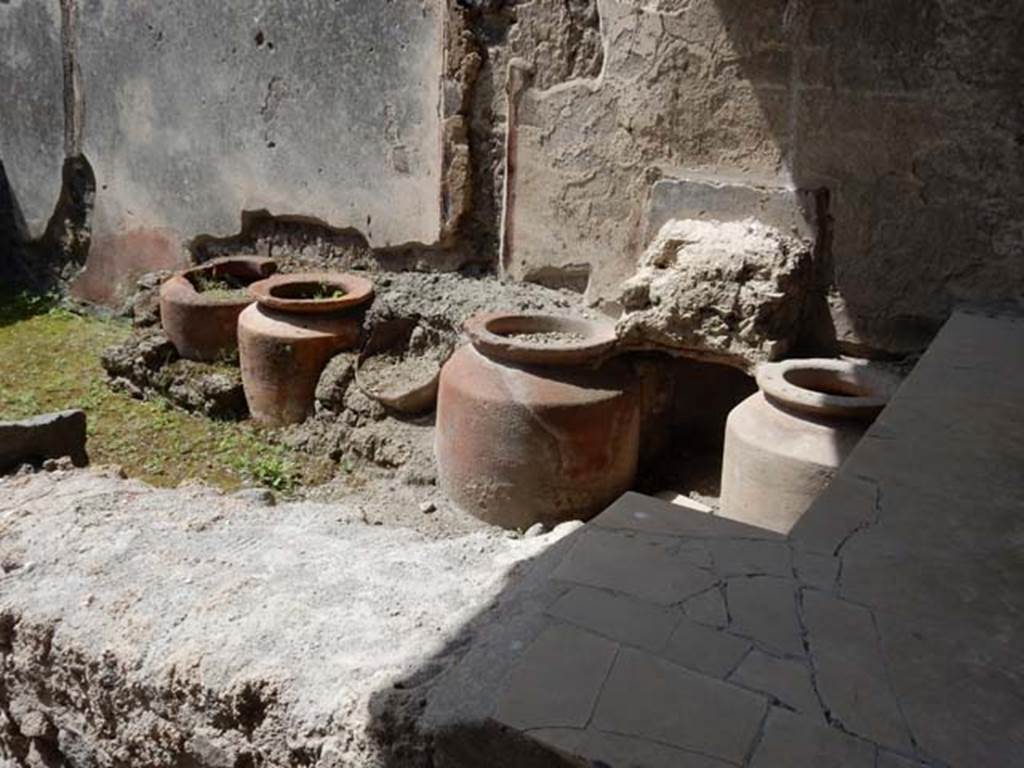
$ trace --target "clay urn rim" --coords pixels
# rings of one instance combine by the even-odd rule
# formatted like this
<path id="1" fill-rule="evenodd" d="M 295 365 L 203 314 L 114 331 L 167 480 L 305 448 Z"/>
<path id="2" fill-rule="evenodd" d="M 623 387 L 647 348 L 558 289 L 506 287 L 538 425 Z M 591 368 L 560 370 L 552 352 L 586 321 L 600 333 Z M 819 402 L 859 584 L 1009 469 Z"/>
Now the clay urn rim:
<path id="1" fill-rule="evenodd" d="M 364 371 L 364 363 L 376 356 L 385 356 L 385 352 L 372 355 L 359 355 L 354 373 L 356 384 L 365 395 L 396 412 L 412 415 L 420 414 L 433 407 L 436 402 L 441 368 L 441 363 L 436 364 L 429 379 L 421 380 L 403 390 L 396 393 L 376 388 L 371 383 L 366 381 L 366 375 Z"/>
<path id="2" fill-rule="evenodd" d="M 245 291 L 239 290 L 238 299 L 210 298 L 191 281 L 194 276 L 209 274 L 219 269 L 244 279 L 251 279 L 250 285 L 272 274 L 277 268 L 276 262 L 267 257 L 239 256 L 233 257 L 229 256 L 214 259 L 178 272 L 164 281 L 160 288 L 161 296 L 186 305 L 219 308 L 234 308 L 240 311 L 252 303 L 254 299 Z M 251 275 L 243 276 L 236 273 L 251 271 Z"/>
<path id="3" fill-rule="evenodd" d="M 502 313 L 487 313 L 474 316 L 466 322 L 464 328 L 474 348 L 479 352 L 494 360 L 525 364 L 550 365 L 576 365 L 597 361 L 610 351 L 616 342 L 615 327 L 610 322 L 573 317 L 535 313 L 506 314 Z M 520 340 L 515 335 L 552 332 L 572 333 L 583 337 L 582 341 L 545 344 Z"/>
<path id="4" fill-rule="evenodd" d="M 756 378 L 759 388 L 768 400 L 789 410 L 817 416 L 872 420 L 883 410 L 898 386 L 899 380 L 891 374 L 867 364 L 844 360 L 818 358 L 814 359 L 798 359 L 763 364 L 757 368 Z"/>
<path id="5" fill-rule="evenodd" d="M 350 273 L 332 272 L 305 272 L 279 274 L 249 285 L 250 296 L 262 307 L 288 313 L 305 314 L 338 312 L 354 308 L 370 301 L 375 293 L 371 280 Z M 309 298 L 287 296 L 291 292 L 300 293 L 304 288 L 313 285 L 323 285 L 340 291 L 343 295 Z"/>

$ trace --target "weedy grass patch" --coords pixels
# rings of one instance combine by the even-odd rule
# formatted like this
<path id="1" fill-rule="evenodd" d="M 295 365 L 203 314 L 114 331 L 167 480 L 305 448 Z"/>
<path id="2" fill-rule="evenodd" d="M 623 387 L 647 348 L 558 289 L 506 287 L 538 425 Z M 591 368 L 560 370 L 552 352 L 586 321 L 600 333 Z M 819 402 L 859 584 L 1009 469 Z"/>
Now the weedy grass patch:
<path id="1" fill-rule="evenodd" d="M 86 410 L 88 421 L 88 450 L 93 464 L 119 464 L 128 474 L 157 486 L 172 487 L 186 479 L 197 478 L 228 491 L 255 482 L 285 493 L 329 479 L 334 469 L 332 463 L 276 444 L 273 433 L 259 429 L 248 422 L 223 422 L 188 413 L 161 399 L 140 401 L 110 389 L 98 357 L 105 347 L 124 341 L 132 329 L 127 321 L 76 314 L 63 307 L 55 297 L 20 294 L 0 299 L 0 420 L 23 418 L 45 412 L 76 408 Z"/>

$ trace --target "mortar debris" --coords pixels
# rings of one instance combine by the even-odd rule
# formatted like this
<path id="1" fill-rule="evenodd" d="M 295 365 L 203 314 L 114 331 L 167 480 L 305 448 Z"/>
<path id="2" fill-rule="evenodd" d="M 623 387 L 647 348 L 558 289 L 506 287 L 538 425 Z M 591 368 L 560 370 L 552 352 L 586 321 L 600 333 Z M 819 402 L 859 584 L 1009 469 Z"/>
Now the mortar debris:
<path id="1" fill-rule="evenodd" d="M 580 333 L 561 331 L 541 331 L 543 332 L 518 333 L 502 334 L 506 337 L 520 343 L 538 345 L 562 345 L 579 344 L 586 341 L 586 336 Z"/>

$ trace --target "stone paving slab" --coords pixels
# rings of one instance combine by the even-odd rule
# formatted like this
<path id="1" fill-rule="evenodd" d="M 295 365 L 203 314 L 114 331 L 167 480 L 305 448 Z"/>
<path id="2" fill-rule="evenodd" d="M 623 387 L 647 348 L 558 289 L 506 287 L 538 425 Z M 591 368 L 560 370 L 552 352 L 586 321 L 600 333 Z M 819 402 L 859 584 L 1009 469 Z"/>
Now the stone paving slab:
<path id="1" fill-rule="evenodd" d="M 993 318 L 957 313 L 832 483 L 788 538 L 630 492 L 589 524 L 550 570 L 561 596 L 546 610 L 550 633 L 594 632 L 592 662 L 602 680 L 574 682 L 581 701 L 597 695 L 583 725 L 566 730 L 558 722 L 585 720 L 577 709 L 570 718 L 544 708 L 527 735 L 545 745 L 610 766 L 749 766 L 753 768 L 884 768 L 1024 765 L 1024 587 L 1024 397 L 1024 323 L 1015 318 Z M 523 696 L 521 671 L 546 685 L 583 666 L 574 658 L 591 645 L 583 644 L 510 660 L 508 695 Z"/>

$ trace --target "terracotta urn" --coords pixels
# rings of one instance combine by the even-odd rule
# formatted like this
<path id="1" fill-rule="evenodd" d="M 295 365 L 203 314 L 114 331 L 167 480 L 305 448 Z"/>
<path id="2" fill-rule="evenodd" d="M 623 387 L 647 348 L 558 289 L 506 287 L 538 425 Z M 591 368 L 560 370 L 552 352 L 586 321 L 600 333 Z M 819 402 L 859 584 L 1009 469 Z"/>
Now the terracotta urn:
<path id="1" fill-rule="evenodd" d="M 617 360 L 606 360 L 615 340 L 613 324 L 543 315 L 480 315 L 469 320 L 465 329 L 471 343 L 459 349 L 443 367 L 439 383 L 435 450 L 441 487 L 459 507 L 485 521 L 508 528 L 524 529 L 538 522 L 551 526 L 570 519 L 586 520 L 595 515 L 633 485 L 637 469 L 639 438 L 639 410 L 629 368 Z"/>
<path id="2" fill-rule="evenodd" d="M 317 382 L 328 360 L 338 352 L 356 347 L 359 341 L 362 311 L 373 296 L 373 284 L 364 278 L 345 273 L 298 273 L 278 275 L 250 285 L 249 290 L 256 303 L 244 310 L 238 320 L 239 348 L 243 386 L 253 419 L 268 426 L 303 422 L 313 410 Z"/>
<path id="3" fill-rule="evenodd" d="M 273 260 L 262 257 L 223 257 L 184 271 L 173 276 L 162 284 L 160 290 L 160 317 L 163 330 L 182 358 L 200 361 L 212 361 L 234 352 L 237 348 L 237 323 L 239 314 L 254 301 L 246 289 L 251 283 L 264 279 L 277 270 Z"/>
<path id="4" fill-rule="evenodd" d="M 900 382 L 895 376 L 864 363 L 827 359 L 797 359 L 760 365 L 756 375 L 759 391 L 734 408 L 727 419 L 721 481 L 721 515 L 769 530 L 788 533 L 828 483 L 888 401 Z"/>

